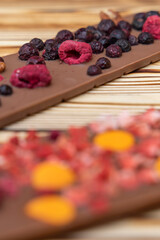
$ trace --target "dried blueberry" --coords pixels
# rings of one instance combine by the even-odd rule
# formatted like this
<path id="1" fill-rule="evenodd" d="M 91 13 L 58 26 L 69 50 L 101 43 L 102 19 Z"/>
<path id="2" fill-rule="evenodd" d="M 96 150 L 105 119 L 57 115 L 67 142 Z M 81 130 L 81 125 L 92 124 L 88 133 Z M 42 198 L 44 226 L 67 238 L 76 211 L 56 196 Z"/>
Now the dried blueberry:
<path id="1" fill-rule="evenodd" d="M 153 37 L 150 33 L 147 32 L 143 32 L 139 34 L 138 38 L 138 42 L 142 44 L 152 44 L 154 42 L 154 38 Z"/>
<path id="2" fill-rule="evenodd" d="M 125 33 L 123 33 L 125 32 L 119 29 L 114 29 L 116 30 L 113 30 L 109 36 L 110 39 L 110 43 L 113 44 L 118 40 L 121 39 L 127 39 L 127 37 Z"/>
<path id="3" fill-rule="evenodd" d="M 116 27 L 115 23 L 110 19 L 105 19 L 101 20 L 101 21 L 98 25 L 98 30 L 103 31 L 101 32 L 105 32 L 106 35 L 110 34 Z"/>
<path id="4" fill-rule="evenodd" d="M 72 32 L 68 30 L 62 30 L 58 32 L 56 36 L 56 39 L 58 39 L 62 42 L 66 40 L 73 40 L 74 38 L 74 36 Z"/>
<path id="5" fill-rule="evenodd" d="M 35 46 L 30 43 L 25 43 L 27 44 L 22 45 L 20 49 L 19 50 L 18 55 L 19 53 L 19 58 L 22 60 L 27 60 L 32 56 L 39 56 L 39 52 Z"/>
<path id="6" fill-rule="evenodd" d="M 102 44 L 103 43 L 101 43 L 98 41 L 95 40 L 90 43 L 92 50 L 92 51 L 94 54 L 98 54 L 103 52 L 104 48 Z"/>
<path id="7" fill-rule="evenodd" d="M 160 16 L 159 12 L 157 11 L 150 11 L 146 13 L 146 17 L 147 19 L 150 15 L 151 16 L 155 15 Z"/>
<path id="8" fill-rule="evenodd" d="M 0 58 L 0 62 L 4 62 L 4 60 L 1 56 Z"/>
<path id="9" fill-rule="evenodd" d="M 133 35 L 129 35 L 129 36 L 128 40 L 131 45 L 131 46 L 138 45 L 138 41 L 137 37 Z"/>
<path id="10" fill-rule="evenodd" d="M 139 13 L 135 15 L 132 23 L 133 28 L 137 30 L 142 30 L 144 22 L 145 22 L 146 18 L 146 14 L 144 13 Z"/>
<path id="11" fill-rule="evenodd" d="M 33 56 L 29 58 L 27 62 L 27 66 L 29 63 L 29 65 L 33 64 L 31 65 L 40 64 L 46 64 L 43 57 L 37 56 Z"/>
<path id="12" fill-rule="evenodd" d="M 13 92 L 12 88 L 8 85 L 4 84 L 0 86 L 0 95 L 7 96 L 11 95 Z"/>
<path id="13" fill-rule="evenodd" d="M 48 44 L 54 44 L 55 43 L 55 39 L 47 39 L 44 44 L 46 48 L 47 43 Z"/>
<path id="14" fill-rule="evenodd" d="M 125 39 L 120 39 L 116 41 L 118 42 L 114 43 L 119 46 L 122 50 L 122 52 L 127 52 L 131 51 L 131 46 L 129 42 Z"/>
<path id="15" fill-rule="evenodd" d="M 122 30 L 125 30 L 130 32 L 132 28 L 131 24 L 129 22 L 122 20 L 118 22 L 117 27 Z"/>
<path id="16" fill-rule="evenodd" d="M 98 41 L 102 44 L 104 48 L 108 47 L 110 44 L 110 38 L 107 36 L 102 36 Z"/>
<path id="17" fill-rule="evenodd" d="M 42 56 L 43 56 L 45 60 L 55 60 L 59 58 L 58 52 L 58 48 L 53 46 L 50 46 L 50 48 L 44 50 L 42 54 Z"/>
<path id="18" fill-rule="evenodd" d="M 29 42 L 33 45 L 40 51 L 44 49 L 44 44 L 42 40 L 38 38 L 34 38 Z"/>
<path id="19" fill-rule="evenodd" d="M 75 33 L 75 38 L 81 40 L 83 40 L 88 43 L 89 42 L 91 42 L 93 40 L 94 36 L 93 32 L 90 31 L 85 29 L 86 28 L 82 28 L 78 29 Z"/>
<path id="20" fill-rule="evenodd" d="M 103 33 L 98 30 L 97 29 L 94 33 L 94 38 L 95 40 L 99 40 L 103 35 L 104 37 L 104 33 Z"/>
<path id="21" fill-rule="evenodd" d="M 104 57 L 102 57 L 98 59 L 96 63 L 97 67 L 98 66 L 102 69 L 106 69 L 111 67 L 111 63 L 109 59 Z"/>
<path id="22" fill-rule="evenodd" d="M 93 26 L 89 26 L 85 28 L 87 29 L 85 30 L 90 31 L 94 33 L 97 29 Z"/>
<path id="23" fill-rule="evenodd" d="M 122 56 L 122 50 L 119 46 L 115 44 L 112 44 L 106 48 L 106 54 L 108 57 L 115 58 Z"/>
<path id="24" fill-rule="evenodd" d="M 102 73 L 100 72 L 102 72 L 100 67 L 96 65 L 92 65 L 88 67 L 87 74 L 91 76 L 97 75 Z"/>

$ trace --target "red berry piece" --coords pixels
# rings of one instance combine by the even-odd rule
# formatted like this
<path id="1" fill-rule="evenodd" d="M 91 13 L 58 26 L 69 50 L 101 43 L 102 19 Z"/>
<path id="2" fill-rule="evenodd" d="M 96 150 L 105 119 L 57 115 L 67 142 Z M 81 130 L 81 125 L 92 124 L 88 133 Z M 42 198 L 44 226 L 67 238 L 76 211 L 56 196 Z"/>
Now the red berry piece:
<path id="1" fill-rule="evenodd" d="M 143 32 L 139 34 L 138 38 L 138 42 L 142 44 L 152 44 L 154 42 L 154 38 L 153 37 L 150 33 L 147 32 Z"/>
<path id="2" fill-rule="evenodd" d="M 96 63 L 97 67 L 98 66 L 102 69 L 106 69 L 111 67 L 111 63 L 110 60 L 104 57 L 102 57 L 98 59 Z"/>
<path id="3" fill-rule="evenodd" d="M 102 32 L 105 32 L 106 35 L 109 35 L 116 27 L 115 23 L 110 19 L 105 19 L 101 20 L 101 21 L 98 25 L 98 30 Z"/>
<path id="4" fill-rule="evenodd" d="M 148 17 L 143 26 L 143 30 L 141 31 L 146 32 L 147 32 L 151 34 L 152 34 L 152 36 L 156 39 L 160 39 L 160 17 L 156 15 L 155 15 Z"/>
<path id="5" fill-rule="evenodd" d="M 104 51 L 104 47 L 103 47 L 102 43 L 101 43 L 98 41 L 94 40 L 94 41 L 90 43 L 92 50 L 93 53 L 96 54 L 102 53 Z"/>
<path id="6" fill-rule="evenodd" d="M 52 141 L 56 141 L 60 135 L 61 134 L 60 131 L 56 130 L 54 130 L 50 132 L 50 136 L 49 137 Z"/>
<path id="7" fill-rule="evenodd" d="M 31 65 L 40 64 L 46 64 L 44 58 L 39 56 L 33 56 L 29 58 L 27 62 L 27 65 Z"/>
<path id="8" fill-rule="evenodd" d="M 97 65 L 92 65 L 88 67 L 87 74 L 91 76 L 98 75 L 102 73 L 101 68 Z"/>
<path id="9" fill-rule="evenodd" d="M 117 27 L 122 30 L 125 30 L 130 32 L 132 28 L 131 24 L 129 22 L 122 20 L 118 22 Z"/>
<path id="10" fill-rule="evenodd" d="M 66 63 L 69 64 L 79 64 L 81 63 L 90 61 L 92 57 L 92 50 L 90 45 L 84 42 L 79 42 L 71 40 L 65 40 L 60 46 L 58 51 L 60 59 Z"/>
<path id="11" fill-rule="evenodd" d="M 94 39 L 94 35 L 92 31 L 86 30 L 85 28 L 82 28 L 78 29 L 75 33 L 75 38 L 79 40 L 82 40 L 88 43 L 89 42 L 90 42 Z"/>
<path id="12" fill-rule="evenodd" d="M 11 76 L 10 81 L 14 86 L 22 88 L 29 88 L 44 87 L 49 85 L 51 81 L 51 76 L 48 70 L 45 65 L 28 65 L 21 68 L 19 68 L 14 71 Z"/>
<path id="13" fill-rule="evenodd" d="M 129 35 L 129 36 L 128 40 L 131 45 L 131 46 L 138 45 L 138 41 L 137 37 L 133 35 Z"/>
<path id="14" fill-rule="evenodd" d="M 36 47 L 39 51 L 43 50 L 44 46 L 44 44 L 42 40 L 38 38 L 34 38 L 29 42 Z"/>
<path id="15" fill-rule="evenodd" d="M 22 46 L 19 50 L 18 55 L 19 53 L 19 59 L 23 60 L 27 60 L 32 56 L 39 56 L 39 52 L 35 46 L 30 43 L 27 43 L 23 45 Z"/>
<path id="16" fill-rule="evenodd" d="M 62 30 L 58 32 L 56 36 L 56 39 L 58 39 L 62 42 L 66 40 L 73 40 L 74 38 L 74 36 L 72 32 L 68 30 Z"/>
<path id="17" fill-rule="evenodd" d="M 115 58 L 123 56 L 122 55 L 122 50 L 119 46 L 115 44 L 112 44 L 106 48 L 106 54 L 108 57 Z"/>
<path id="18" fill-rule="evenodd" d="M 119 46 L 120 48 L 121 46 L 122 52 L 127 52 L 131 51 L 131 46 L 129 42 L 125 39 L 120 39 L 116 41 L 118 42 L 114 43 Z"/>
<path id="19" fill-rule="evenodd" d="M 0 86 L 0 95 L 7 96 L 12 95 L 13 91 L 11 87 L 8 85 L 4 84 Z"/>
<path id="20" fill-rule="evenodd" d="M 109 36 L 110 40 L 110 43 L 114 44 L 117 40 L 122 39 L 127 39 L 127 37 L 125 33 L 123 33 L 125 32 L 119 29 L 115 29 L 114 32 L 113 30 Z"/>

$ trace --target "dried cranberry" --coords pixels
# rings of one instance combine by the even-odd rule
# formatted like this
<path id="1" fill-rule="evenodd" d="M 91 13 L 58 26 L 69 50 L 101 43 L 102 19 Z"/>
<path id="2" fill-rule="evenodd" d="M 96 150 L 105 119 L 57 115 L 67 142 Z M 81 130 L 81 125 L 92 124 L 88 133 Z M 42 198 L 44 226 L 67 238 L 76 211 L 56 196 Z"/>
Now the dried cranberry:
<path id="1" fill-rule="evenodd" d="M 18 55 L 19 53 L 19 58 L 22 60 L 27 60 L 32 56 L 39 56 L 39 52 L 35 46 L 30 43 L 27 43 L 23 45 L 22 46 L 19 50 Z"/>
<path id="2" fill-rule="evenodd" d="M 98 66 L 102 69 L 106 69 L 111 67 L 111 63 L 110 60 L 104 57 L 102 57 L 98 59 L 96 63 L 97 67 Z"/>
<path id="3" fill-rule="evenodd" d="M 94 36 L 93 32 L 90 31 L 85 29 L 86 28 L 82 28 L 78 29 L 75 33 L 75 38 L 81 40 L 83 40 L 88 43 L 89 42 L 91 42 L 93 40 Z"/>
<path id="4" fill-rule="evenodd" d="M 107 36 L 102 36 L 98 41 L 102 44 L 104 48 L 108 47 L 110 44 L 110 38 Z"/>
<path id="5" fill-rule="evenodd" d="M 120 39 L 116 41 L 118 42 L 114 43 L 119 46 L 120 48 L 121 46 L 122 52 L 127 52 L 131 51 L 131 46 L 129 42 L 125 39 Z"/>
<path id="6" fill-rule="evenodd" d="M 138 40 L 136 36 L 132 35 L 130 35 L 128 39 L 128 40 L 131 45 L 131 46 L 138 45 Z"/>
<path id="7" fill-rule="evenodd" d="M 37 56 L 33 56 L 29 58 L 27 62 L 27 66 L 28 64 L 32 65 L 31 64 L 33 65 L 38 64 L 46 64 L 43 57 Z"/>
<path id="8" fill-rule="evenodd" d="M 52 44 L 48 44 L 47 47 L 48 48 L 44 50 L 42 54 L 42 56 L 43 56 L 45 60 L 55 60 L 59 58 L 58 52 L 58 48 L 53 46 Z"/>
<path id="9" fill-rule="evenodd" d="M 92 50 L 90 44 L 83 42 L 79 42 L 71 40 L 67 40 L 63 42 L 59 48 L 58 52 L 59 54 L 60 59 L 64 61 L 65 63 L 70 64 L 79 64 L 81 63 L 90 61 L 92 57 Z"/>
<path id="10" fill-rule="evenodd" d="M 142 44 L 152 44 L 154 42 L 154 38 L 153 37 L 150 33 L 147 32 L 143 32 L 139 34 L 138 38 L 138 42 Z"/>
<path id="11" fill-rule="evenodd" d="M 112 44 L 106 48 L 106 54 L 108 57 L 115 58 L 122 56 L 122 50 L 119 46 L 115 44 Z"/>
<path id="12" fill-rule="evenodd" d="M 155 15 L 148 17 L 143 26 L 143 30 L 141 31 L 146 32 L 147 32 L 151 34 L 152 34 L 152 36 L 156 39 L 160 39 L 160 17 L 156 15 Z"/>
<path id="13" fill-rule="evenodd" d="M 73 40 L 74 38 L 74 36 L 72 32 L 68 30 L 62 30 L 58 32 L 56 36 L 56 39 L 58 39 L 62 42 L 66 40 Z"/>
<path id="14" fill-rule="evenodd" d="M 92 65 L 88 67 L 87 74 L 91 76 L 97 75 L 102 73 L 100 72 L 102 72 L 100 67 L 96 65 Z"/>
<path id="15" fill-rule="evenodd" d="M 4 84 L 0 86 L 0 95 L 7 96 L 12 95 L 13 91 L 11 87 L 8 85 Z"/>
<path id="16" fill-rule="evenodd" d="M 36 47 L 39 51 L 43 50 L 44 46 L 44 44 L 42 40 L 38 38 L 34 38 L 29 42 Z"/>
<path id="17" fill-rule="evenodd" d="M 110 43 L 114 44 L 117 40 L 122 39 L 127 39 L 126 35 L 122 30 L 116 29 L 114 31 L 113 30 L 109 36 L 110 40 Z"/>
<path id="18" fill-rule="evenodd" d="M 92 51 L 94 54 L 98 54 L 103 52 L 104 48 L 102 44 L 103 43 L 101 43 L 98 41 L 94 40 L 94 41 L 90 43 L 92 50 Z"/>
<path id="19" fill-rule="evenodd" d="M 154 15 L 159 16 L 160 16 L 160 13 L 157 11 L 150 11 L 146 13 L 146 18 L 150 17 L 151 16 L 156 16 Z"/>
<path id="20" fill-rule="evenodd" d="M 43 65 L 29 65 L 19 68 L 15 70 L 14 71 L 11 76 L 10 81 L 14 86 L 22 88 L 31 88 L 48 86 L 50 84 L 51 80 L 51 76 L 48 70 L 45 65 L 41 64 Z"/>
<path id="21" fill-rule="evenodd" d="M 129 22 L 122 20 L 118 22 L 117 27 L 122 30 L 125 30 L 130 32 L 132 28 L 131 24 Z"/>
<path id="22" fill-rule="evenodd" d="M 139 13 L 135 15 L 132 23 L 133 28 L 137 30 L 142 30 L 143 25 L 146 19 L 146 14 L 144 13 Z"/>
<path id="23" fill-rule="evenodd" d="M 110 34 L 116 27 L 115 23 L 110 19 L 105 19 L 101 20 L 101 21 L 98 25 L 98 30 L 102 31 L 100 32 L 105 32 L 106 35 Z"/>

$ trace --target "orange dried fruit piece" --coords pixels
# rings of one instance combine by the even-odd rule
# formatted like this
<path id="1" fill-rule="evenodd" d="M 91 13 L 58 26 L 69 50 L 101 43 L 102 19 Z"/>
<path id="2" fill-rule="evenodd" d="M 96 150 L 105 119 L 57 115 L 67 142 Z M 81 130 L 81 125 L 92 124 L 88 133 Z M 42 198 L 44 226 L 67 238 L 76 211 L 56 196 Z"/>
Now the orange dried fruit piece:
<path id="1" fill-rule="evenodd" d="M 155 169 L 158 173 L 160 176 L 160 158 L 159 156 L 155 163 Z"/>
<path id="2" fill-rule="evenodd" d="M 39 163 L 34 169 L 32 173 L 31 179 L 31 183 L 33 187 L 39 190 L 59 190 L 64 188 L 71 184 L 75 181 L 76 177 L 74 172 L 69 167 L 64 165 L 64 164 L 56 162 L 42 162 L 44 163 Z"/>
<path id="3" fill-rule="evenodd" d="M 135 142 L 133 135 L 128 132 L 121 130 L 111 130 L 113 131 L 109 131 L 96 135 L 93 141 L 94 141 L 94 143 L 100 147 L 104 148 L 103 149 L 115 151 L 121 151 L 126 150 L 133 146 Z"/>
<path id="4" fill-rule="evenodd" d="M 53 196 L 50 195 L 46 196 L 38 197 L 34 199 L 29 201 L 26 205 L 24 209 L 25 214 L 30 217 L 37 220 L 50 224 L 58 226 L 65 225 L 71 222 L 75 219 L 76 214 L 76 210 L 74 206 L 71 203 L 71 202 L 64 198 L 59 196 Z"/>

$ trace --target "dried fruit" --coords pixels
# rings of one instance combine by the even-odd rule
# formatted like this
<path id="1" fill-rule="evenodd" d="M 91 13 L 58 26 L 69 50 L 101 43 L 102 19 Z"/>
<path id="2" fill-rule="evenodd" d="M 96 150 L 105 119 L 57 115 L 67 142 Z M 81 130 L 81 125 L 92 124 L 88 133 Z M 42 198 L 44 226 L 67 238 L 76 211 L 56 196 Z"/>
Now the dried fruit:
<path id="1" fill-rule="evenodd" d="M 4 84 L 0 86 L 0 95 L 7 96 L 12 95 L 13 91 L 11 87 L 9 85 L 5 84 Z"/>
<path id="2" fill-rule="evenodd" d="M 128 40 L 131 45 L 131 46 L 138 45 L 138 41 L 137 37 L 133 35 L 129 35 L 129 36 Z"/>
<path id="3" fill-rule="evenodd" d="M 4 60 L 1 56 L 0 58 L 0 62 L 4 62 Z"/>
<path id="4" fill-rule="evenodd" d="M 127 39 L 127 37 L 125 33 L 124 32 L 124 31 L 118 29 L 114 29 L 116 30 L 113 30 L 109 36 L 110 40 L 110 43 L 114 44 L 117 40 L 122 39 Z"/>
<path id="5" fill-rule="evenodd" d="M 146 14 L 144 13 L 139 13 L 135 15 L 132 23 L 133 28 L 137 30 L 142 30 L 144 22 L 145 22 L 146 18 Z"/>
<path id="6" fill-rule="evenodd" d="M 122 30 L 125 30 L 130 32 L 132 28 L 131 24 L 129 22 L 122 20 L 118 22 L 117 27 Z"/>
<path id="7" fill-rule="evenodd" d="M 33 56 L 29 58 L 27 62 L 27 65 L 31 65 L 40 64 L 46 64 L 44 58 L 39 56 Z"/>
<path id="8" fill-rule="evenodd" d="M 75 33 L 75 38 L 79 40 L 82 40 L 88 43 L 92 41 L 94 37 L 94 35 L 92 31 L 86 30 L 85 28 L 82 28 L 78 29 Z"/>
<path id="9" fill-rule="evenodd" d="M 147 18 L 151 16 L 160 16 L 160 13 L 157 11 L 150 11 L 146 13 L 146 18 Z"/>
<path id="10" fill-rule="evenodd" d="M 79 64 L 81 63 L 90 61 L 92 57 L 92 50 L 90 45 L 84 42 L 79 42 L 71 40 L 67 40 L 61 44 L 58 51 L 59 56 L 61 60 L 68 64 Z"/>
<path id="11" fill-rule="evenodd" d="M 56 36 L 56 39 L 58 39 L 62 42 L 68 40 L 73 40 L 74 38 L 74 36 L 72 32 L 68 30 L 62 30 L 58 32 Z"/>
<path id="12" fill-rule="evenodd" d="M 154 15 L 149 17 L 148 17 L 143 26 L 143 30 L 141 31 L 146 32 L 147 32 L 151 34 L 155 39 L 160 39 L 160 16 Z"/>
<path id="13" fill-rule="evenodd" d="M 122 56 L 122 50 L 119 46 L 115 44 L 112 44 L 106 48 L 106 54 L 108 57 L 115 58 Z"/>
<path id="14" fill-rule="evenodd" d="M 51 80 L 51 76 L 48 70 L 45 65 L 41 64 L 42 65 L 38 64 L 39 65 L 28 65 L 21 68 L 15 69 L 11 76 L 10 81 L 14 86 L 22 88 L 31 88 L 48 86 L 50 84 Z"/>
<path id="15" fill-rule="evenodd" d="M 98 30 L 102 31 L 100 32 L 105 32 L 106 35 L 109 35 L 116 27 L 115 23 L 110 19 L 103 19 L 104 20 L 101 20 L 100 24 L 99 22 L 97 29 L 98 27 Z"/>
<path id="16" fill-rule="evenodd" d="M 39 51 L 43 50 L 44 46 L 44 44 L 42 40 L 38 38 L 33 38 L 30 42 L 32 45 L 36 47 Z"/>
<path id="17" fill-rule="evenodd" d="M 147 32 L 143 32 L 139 34 L 138 38 L 138 42 L 142 44 L 152 44 L 154 42 L 154 38 L 153 37 L 150 33 Z"/>
<path id="18" fill-rule="evenodd" d="M 102 47 L 107 48 L 110 44 L 110 40 L 108 36 L 102 36 L 99 40 L 99 42 L 104 46 Z"/>
<path id="19" fill-rule="evenodd" d="M 58 48 L 56 47 L 53 46 L 55 45 L 49 44 L 47 45 L 47 49 L 44 50 L 42 54 L 42 56 L 43 56 L 45 60 L 55 60 L 59 58 L 58 52 Z"/>
<path id="20" fill-rule="evenodd" d="M 104 51 L 104 47 L 103 47 L 102 43 L 101 43 L 98 41 L 95 40 L 90 43 L 92 50 L 93 53 L 96 54 L 102 53 Z"/>
<path id="21" fill-rule="evenodd" d="M 20 49 L 19 50 L 18 55 L 19 53 L 19 59 L 23 60 L 27 60 L 32 56 L 39 56 L 39 52 L 35 46 L 30 43 L 25 43 L 27 44 L 22 45 Z"/>
<path id="22" fill-rule="evenodd" d="M 127 52 L 131 51 L 131 46 L 129 42 L 125 39 L 119 39 L 115 44 L 119 46 L 120 48 L 121 46 L 122 52 Z"/>
<path id="23" fill-rule="evenodd" d="M 4 71 L 6 67 L 5 63 L 1 61 L 0 62 L 0 73 L 4 72 Z"/>
<path id="24" fill-rule="evenodd" d="M 92 76 L 101 74 L 102 72 L 100 67 L 96 65 L 92 65 L 88 67 L 87 72 L 88 75 Z"/>
<path id="25" fill-rule="evenodd" d="M 111 67 L 111 63 L 110 60 L 104 57 L 102 57 L 98 59 L 96 63 L 97 67 L 98 66 L 102 69 L 106 69 Z"/>

